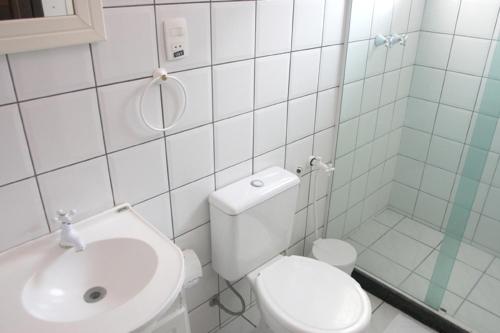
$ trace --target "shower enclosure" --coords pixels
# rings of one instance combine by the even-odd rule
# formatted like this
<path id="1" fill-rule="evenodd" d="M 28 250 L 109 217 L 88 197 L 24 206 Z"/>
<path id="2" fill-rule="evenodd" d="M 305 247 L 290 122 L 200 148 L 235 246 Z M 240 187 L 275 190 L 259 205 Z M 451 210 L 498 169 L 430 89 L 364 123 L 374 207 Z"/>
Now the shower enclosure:
<path id="1" fill-rule="evenodd" d="M 327 237 L 345 239 L 357 248 L 359 255 L 357 268 L 420 301 L 442 314 L 480 333 L 498 333 L 500 328 L 500 130 L 498 123 L 500 108 L 500 48 L 497 41 L 500 33 L 499 11 L 500 0 L 353 0 L 350 9 L 347 50 L 335 156 L 335 166 L 326 233 Z"/>

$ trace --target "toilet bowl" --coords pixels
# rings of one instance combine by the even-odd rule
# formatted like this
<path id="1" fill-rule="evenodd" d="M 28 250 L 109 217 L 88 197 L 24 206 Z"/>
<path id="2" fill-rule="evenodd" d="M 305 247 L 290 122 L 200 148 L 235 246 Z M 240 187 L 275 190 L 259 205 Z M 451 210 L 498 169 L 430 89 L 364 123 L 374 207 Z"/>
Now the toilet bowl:
<path id="1" fill-rule="evenodd" d="M 263 322 L 257 331 L 258 333 L 265 332 L 284 333 L 348 333 L 361 332 L 368 326 L 371 315 L 371 305 L 366 293 L 357 282 L 344 272 L 325 263 L 310 258 L 297 256 L 285 257 L 279 256 L 267 264 L 248 274 L 247 276 L 257 296 L 257 302 L 263 318 Z"/>
<path id="2" fill-rule="evenodd" d="M 352 270 L 355 255 L 344 262 L 332 260 L 327 251 L 323 254 L 318 248 L 315 252 L 318 258 L 330 258 L 330 263 L 309 258 L 297 256 L 279 256 L 279 253 L 287 249 L 291 240 L 298 190 L 299 180 L 297 176 L 279 167 L 272 167 L 209 194 L 211 226 L 212 264 L 215 271 L 227 281 L 235 281 L 247 276 L 251 283 L 256 294 L 262 320 L 259 328 L 260 332 L 286 333 L 353 333 L 362 332 L 369 322 L 371 315 L 371 306 L 366 294 L 356 281 L 335 265 L 347 271 Z"/>

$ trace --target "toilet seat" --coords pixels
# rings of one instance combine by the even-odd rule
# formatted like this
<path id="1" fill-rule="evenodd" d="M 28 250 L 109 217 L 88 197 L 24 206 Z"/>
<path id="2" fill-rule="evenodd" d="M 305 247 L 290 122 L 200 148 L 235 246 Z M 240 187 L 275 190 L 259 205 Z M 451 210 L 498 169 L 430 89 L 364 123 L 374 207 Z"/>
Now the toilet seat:
<path id="1" fill-rule="evenodd" d="M 360 332 L 368 325 L 371 315 L 371 307 L 370 302 L 366 294 L 356 281 L 342 271 L 325 263 L 310 258 L 295 256 L 283 257 L 260 270 L 255 282 L 255 287 L 261 309 L 269 315 L 284 328 L 290 332 L 317 333 L 343 333 Z"/>

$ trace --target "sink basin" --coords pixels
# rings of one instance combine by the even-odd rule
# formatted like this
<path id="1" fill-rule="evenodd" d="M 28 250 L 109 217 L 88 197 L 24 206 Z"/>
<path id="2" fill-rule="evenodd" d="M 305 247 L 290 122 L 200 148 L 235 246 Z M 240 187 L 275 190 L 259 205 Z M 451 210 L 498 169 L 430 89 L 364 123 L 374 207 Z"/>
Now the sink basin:
<path id="1" fill-rule="evenodd" d="M 85 250 L 80 252 L 59 247 L 59 232 L 45 236 L 0 254 L 0 288 L 2 295 L 0 306 L 0 332 L 18 333 L 35 332 L 130 332 L 148 322 L 164 309 L 172 304 L 180 292 L 184 281 L 184 265 L 182 253 L 179 248 L 143 219 L 128 205 L 123 205 L 75 224 L 75 228 L 87 245 Z"/>

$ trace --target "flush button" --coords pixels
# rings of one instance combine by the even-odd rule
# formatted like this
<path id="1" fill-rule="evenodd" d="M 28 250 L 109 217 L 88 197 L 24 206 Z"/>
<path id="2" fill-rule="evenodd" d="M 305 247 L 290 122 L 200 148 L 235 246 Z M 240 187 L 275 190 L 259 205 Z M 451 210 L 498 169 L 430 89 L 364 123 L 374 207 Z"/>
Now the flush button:
<path id="1" fill-rule="evenodd" d="M 257 180 L 252 180 L 250 184 L 254 187 L 262 187 L 264 186 L 264 182 L 262 180 L 256 179 Z"/>

